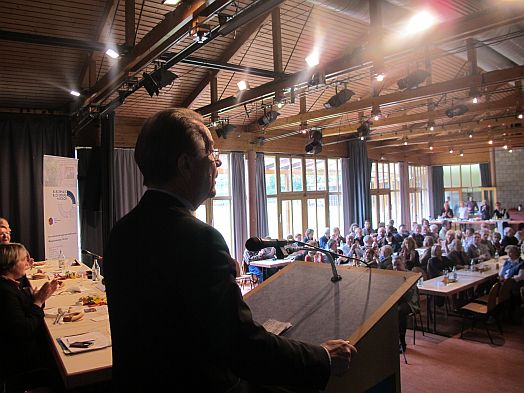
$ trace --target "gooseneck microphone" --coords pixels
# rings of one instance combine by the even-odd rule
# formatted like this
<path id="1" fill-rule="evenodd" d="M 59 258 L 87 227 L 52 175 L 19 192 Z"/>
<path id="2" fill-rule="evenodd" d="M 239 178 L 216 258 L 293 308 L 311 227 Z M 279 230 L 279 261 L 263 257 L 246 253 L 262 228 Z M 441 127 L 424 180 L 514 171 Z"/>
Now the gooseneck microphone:
<path id="1" fill-rule="evenodd" d="M 245 246 L 247 250 L 252 251 L 259 251 L 265 248 L 271 247 L 278 248 L 276 249 L 295 243 L 295 241 L 286 240 L 270 239 L 262 239 L 258 237 L 251 237 L 246 241 Z"/>

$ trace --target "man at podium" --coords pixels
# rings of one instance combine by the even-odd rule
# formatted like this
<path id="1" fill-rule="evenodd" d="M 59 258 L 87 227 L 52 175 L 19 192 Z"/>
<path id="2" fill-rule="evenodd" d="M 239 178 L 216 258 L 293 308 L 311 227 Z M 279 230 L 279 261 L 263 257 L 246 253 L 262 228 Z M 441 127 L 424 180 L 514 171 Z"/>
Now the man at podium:
<path id="1" fill-rule="evenodd" d="M 324 389 L 331 375 L 341 375 L 346 371 L 355 348 L 345 340 L 329 340 L 320 345 L 313 345 L 271 334 L 253 320 L 250 309 L 244 301 L 235 279 L 236 265 L 221 234 L 212 227 L 198 220 L 193 213 L 206 199 L 215 195 L 215 182 L 221 162 L 210 132 L 197 113 L 188 109 L 170 109 L 159 112 L 146 121 L 137 140 L 135 159 L 144 177 L 144 183 L 148 188 L 138 205 L 114 226 L 105 254 L 105 276 L 111 327 L 113 359 L 113 385 L 115 391 L 138 392 L 167 391 L 202 392 L 242 392 L 255 390 L 260 386 L 282 386 L 313 389 Z M 137 228 L 147 228 L 148 234 L 136 242 Z M 191 239 L 191 246 L 185 246 L 178 239 Z"/>

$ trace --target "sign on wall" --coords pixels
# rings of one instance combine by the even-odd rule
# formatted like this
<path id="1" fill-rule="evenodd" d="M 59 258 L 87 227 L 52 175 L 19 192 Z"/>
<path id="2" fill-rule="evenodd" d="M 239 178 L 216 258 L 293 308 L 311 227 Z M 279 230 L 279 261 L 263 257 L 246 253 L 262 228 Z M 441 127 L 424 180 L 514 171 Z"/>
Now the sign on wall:
<path id="1" fill-rule="evenodd" d="M 57 259 L 61 250 L 66 258 L 79 258 L 78 235 L 78 190 L 77 183 L 78 161 L 73 158 L 44 155 L 43 168 L 43 176 L 44 184 L 43 188 L 44 214 L 45 259 Z"/>

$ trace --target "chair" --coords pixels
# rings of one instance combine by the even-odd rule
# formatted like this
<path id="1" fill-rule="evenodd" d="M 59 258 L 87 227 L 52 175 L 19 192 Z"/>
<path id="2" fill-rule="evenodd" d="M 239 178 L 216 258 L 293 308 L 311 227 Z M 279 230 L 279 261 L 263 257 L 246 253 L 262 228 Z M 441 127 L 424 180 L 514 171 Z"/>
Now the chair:
<path id="1" fill-rule="evenodd" d="M 420 322 L 420 326 L 422 333 L 422 335 L 425 336 L 425 332 L 421 312 L 420 301 L 420 297 L 419 290 L 417 286 L 415 286 L 415 290 L 412 298 L 412 302 L 408 304 L 411 310 L 411 312 L 408 316 L 412 318 L 413 334 L 413 345 L 416 345 L 416 341 L 415 339 L 417 328 L 417 314 Z"/>
<path id="2" fill-rule="evenodd" d="M 463 320 L 460 338 L 463 338 L 464 327 L 466 319 L 472 319 L 472 328 L 476 321 L 479 320 L 483 321 L 491 344 L 495 345 L 488 327 L 488 320 L 493 317 L 502 335 L 502 329 L 498 320 L 498 300 L 501 284 L 497 281 L 491 288 L 488 295 L 488 300 L 487 304 L 483 304 L 474 302 L 469 303 L 460 308 L 461 314 Z"/>
<path id="3" fill-rule="evenodd" d="M 236 279 L 237 284 L 243 289 L 244 289 L 246 285 L 249 285 L 249 288 L 252 289 L 256 286 L 257 282 L 257 278 L 254 274 L 249 272 L 247 266 L 244 261 L 241 264 L 241 272 L 240 274 Z"/>

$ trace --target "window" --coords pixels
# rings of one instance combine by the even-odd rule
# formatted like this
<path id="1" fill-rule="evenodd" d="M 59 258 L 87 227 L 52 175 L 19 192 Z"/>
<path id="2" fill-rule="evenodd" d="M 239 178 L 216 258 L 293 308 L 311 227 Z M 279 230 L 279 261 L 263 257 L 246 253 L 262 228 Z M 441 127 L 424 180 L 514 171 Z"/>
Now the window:
<path id="1" fill-rule="evenodd" d="M 398 224 L 400 223 L 401 212 L 400 193 L 400 176 L 398 163 L 381 162 L 372 162 L 370 188 L 371 200 L 371 220 L 373 228 L 377 228 L 380 222 L 386 223 L 392 219 Z"/>
<path id="2" fill-rule="evenodd" d="M 410 211 L 410 216 L 412 221 L 421 222 L 422 218 L 426 218 L 429 217 L 429 199 L 428 184 L 429 180 L 428 175 L 428 166 L 410 166 L 408 168 L 409 189 Z"/>
<path id="3" fill-rule="evenodd" d="M 480 164 L 463 164 L 461 165 L 455 165 L 443 166 L 443 173 L 444 193 L 446 200 L 449 196 L 451 207 L 456 213 L 462 202 L 466 202 L 469 196 L 472 196 L 475 201 L 481 201 L 487 197 L 489 202 L 493 203 L 489 196 L 495 197 L 495 188 L 482 188 L 480 170 Z"/>
<path id="4" fill-rule="evenodd" d="M 269 234 L 272 238 L 282 238 L 292 234 L 303 233 L 307 227 L 315 230 L 315 238 L 327 226 L 334 226 L 343 227 L 341 187 L 342 180 L 340 159 L 331 159 L 309 158 L 283 155 L 273 156 L 265 155 L 265 167 L 267 202 Z"/>
<path id="5" fill-rule="evenodd" d="M 196 210 L 196 217 L 202 221 L 206 222 L 216 228 L 223 236 L 233 257 L 235 257 L 233 244 L 234 240 L 231 187 L 230 158 L 230 154 L 220 154 L 220 159 L 222 164 L 218 169 L 218 175 L 216 181 L 216 196 L 208 200 Z"/>

